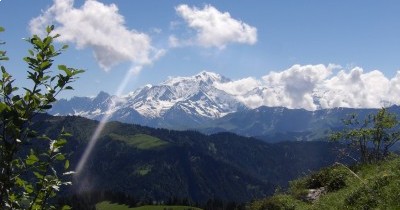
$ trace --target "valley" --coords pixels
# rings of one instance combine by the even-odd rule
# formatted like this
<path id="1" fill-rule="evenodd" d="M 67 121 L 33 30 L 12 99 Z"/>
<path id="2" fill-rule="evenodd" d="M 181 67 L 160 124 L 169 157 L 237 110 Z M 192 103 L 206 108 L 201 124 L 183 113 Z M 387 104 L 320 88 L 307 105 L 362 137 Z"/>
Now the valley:
<path id="1" fill-rule="evenodd" d="M 136 125 L 113 122 L 108 122 L 105 127 L 83 171 L 75 176 L 72 187 L 65 191 L 66 195 L 111 191 L 120 192 L 132 196 L 139 201 L 153 200 L 158 201 L 165 201 L 172 197 L 185 198 L 193 202 L 205 203 L 209 198 L 215 198 L 227 201 L 243 202 L 273 194 L 274 190 L 278 187 L 286 188 L 288 181 L 307 173 L 330 165 L 339 160 L 338 153 L 343 146 L 339 144 L 324 142 L 285 142 L 272 144 L 253 138 L 239 136 L 231 133 L 222 133 L 207 135 L 194 131 L 178 131 L 163 129 L 157 129 Z M 71 116 L 61 117 L 42 115 L 34 129 L 51 134 L 62 128 L 72 134 L 65 148 L 66 151 L 73 151 L 69 159 L 72 169 L 76 166 L 98 122 L 80 117 Z M 343 162 L 352 162 L 344 157 Z"/>

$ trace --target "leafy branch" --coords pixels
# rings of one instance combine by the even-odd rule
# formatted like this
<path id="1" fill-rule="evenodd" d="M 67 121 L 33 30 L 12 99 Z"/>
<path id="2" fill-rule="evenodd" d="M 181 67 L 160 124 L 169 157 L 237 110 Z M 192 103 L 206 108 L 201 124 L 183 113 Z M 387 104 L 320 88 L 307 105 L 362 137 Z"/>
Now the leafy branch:
<path id="1" fill-rule="evenodd" d="M 52 209 L 56 207 L 50 205 L 49 199 L 55 196 L 60 187 L 71 183 L 62 180 L 62 174 L 57 171 L 55 166 L 62 162 L 66 171 L 69 167 L 69 162 L 61 150 L 70 135 L 62 129 L 57 139 L 52 139 L 45 135 L 40 135 L 31 128 L 32 120 L 37 114 L 42 113 L 51 108 L 60 92 L 73 89 L 69 84 L 75 81 L 84 70 L 72 68 L 62 65 L 57 66 L 58 73 L 54 73 L 52 69 L 55 57 L 59 56 L 69 46 L 65 45 L 57 50 L 52 42 L 61 35 L 57 34 L 53 35 L 54 26 L 47 26 L 46 35 L 42 38 L 36 35 L 26 40 L 33 48 L 27 51 L 29 55 L 22 59 L 28 64 L 27 79 L 33 82 L 32 87 L 22 87 L 23 91 L 12 83 L 16 80 L 7 72 L 5 67 L 1 64 L 0 95 L 0 192 L 0 209 Z M 7 61 L 6 51 L 0 50 L 0 61 Z M 48 148 L 44 150 L 43 142 L 47 142 Z M 4 28 L 0 27 L 0 32 L 4 32 Z M 25 92 L 19 95 L 19 91 Z"/>

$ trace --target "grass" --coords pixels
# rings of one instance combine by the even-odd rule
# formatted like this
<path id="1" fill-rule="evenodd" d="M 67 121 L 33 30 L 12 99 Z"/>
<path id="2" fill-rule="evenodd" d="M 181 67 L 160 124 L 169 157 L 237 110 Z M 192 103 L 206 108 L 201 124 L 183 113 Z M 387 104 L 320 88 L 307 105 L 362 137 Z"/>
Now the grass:
<path id="1" fill-rule="evenodd" d="M 147 205 L 148 206 L 144 206 L 133 208 L 133 210 L 202 210 L 200 209 L 195 207 L 181 206 L 163 206 Z"/>
<path id="2" fill-rule="evenodd" d="M 130 210 L 135 208 L 128 208 L 130 207 L 126 205 L 110 203 L 109 201 L 103 201 L 103 202 L 96 204 L 96 210 Z"/>
<path id="3" fill-rule="evenodd" d="M 96 206 L 96 210 L 202 210 L 200 209 L 195 207 L 181 206 L 173 206 L 155 205 L 149 205 L 138 207 L 134 207 L 130 208 L 129 206 L 120 204 L 111 203 L 108 201 L 104 201 L 102 202 L 97 204 Z"/>
<path id="4" fill-rule="evenodd" d="M 144 176 L 151 172 L 153 167 L 154 166 L 150 165 L 146 164 L 147 165 L 144 165 L 140 167 L 135 170 L 135 173 L 139 175 Z"/>
<path id="5" fill-rule="evenodd" d="M 398 199 L 400 195 L 400 157 L 391 157 L 387 160 L 374 164 L 366 164 L 355 166 L 350 169 L 342 165 L 333 166 L 319 171 L 309 176 L 301 178 L 291 182 L 291 186 L 288 192 L 278 194 L 272 197 L 253 202 L 251 205 L 253 210 L 262 209 L 325 209 L 400 209 L 400 199 Z M 323 187 L 327 188 L 327 193 L 314 202 L 304 201 L 304 197 L 310 188 L 318 188 Z"/>
<path id="6" fill-rule="evenodd" d="M 158 138 L 148 135 L 144 134 L 140 134 L 128 136 L 124 136 L 112 133 L 112 134 L 108 135 L 114 140 L 122 141 L 124 142 L 130 146 L 138 149 L 145 150 L 161 148 L 168 145 L 169 143 Z"/>

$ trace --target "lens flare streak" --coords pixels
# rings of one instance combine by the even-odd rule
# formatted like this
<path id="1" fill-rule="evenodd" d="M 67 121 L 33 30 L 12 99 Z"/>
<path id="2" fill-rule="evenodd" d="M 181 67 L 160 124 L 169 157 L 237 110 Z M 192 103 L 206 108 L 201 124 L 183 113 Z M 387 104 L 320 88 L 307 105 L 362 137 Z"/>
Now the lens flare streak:
<path id="1" fill-rule="evenodd" d="M 90 139 L 90 140 L 75 170 L 76 171 L 76 175 L 79 175 L 86 163 L 101 134 L 104 129 L 107 122 L 111 117 L 115 110 L 116 105 L 116 101 L 112 100 L 111 100 L 108 106 L 106 113 L 101 120 L 98 125 Z M 141 68 L 142 67 L 138 66 L 133 68 L 128 71 L 127 72 L 117 90 L 115 93 L 116 96 L 120 96 L 124 90 L 127 85 L 129 81 L 132 77 L 140 72 Z"/>

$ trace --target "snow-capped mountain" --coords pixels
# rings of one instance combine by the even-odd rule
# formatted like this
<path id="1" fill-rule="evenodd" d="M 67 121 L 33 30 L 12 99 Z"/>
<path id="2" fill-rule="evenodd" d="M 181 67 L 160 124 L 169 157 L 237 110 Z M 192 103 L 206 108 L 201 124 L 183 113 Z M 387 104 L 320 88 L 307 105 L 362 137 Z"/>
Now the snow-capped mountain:
<path id="1" fill-rule="evenodd" d="M 276 106 L 265 106 L 256 103 L 260 101 L 271 103 L 285 100 L 282 88 L 262 85 L 247 89 L 238 94 L 227 87 L 231 84 L 231 80 L 215 73 L 205 71 L 190 77 L 177 77 L 171 78 L 158 85 L 147 85 L 120 97 L 110 95 L 102 91 L 95 97 L 75 97 L 69 100 L 62 99 L 55 104 L 49 113 L 55 115 L 77 115 L 92 119 L 100 120 L 105 116 L 109 116 L 109 120 L 138 124 L 154 127 L 183 130 L 184 129 L 195 129 L 205 133 L 232 132 L 246 136 L 255 136 L 268 141 L 295 140 L 309 140 L 326 138 L 332 130 L 342 127 L 342 120 L 348 113 L 358 113 L 362 117 L 374 113 L 376 109 L 346 108 L 320 109 L 314 110 L 292 109 Z M 317 88 L 311 95 L 315 105 L 321 108 L 325 94 L 333 94 Z M 390 111 L 400 116 L 400 106 L 391 106 Z"/>
<path id="2" fill-rule="evenodd" d="M 101 119 L 104 115 L 112 113 L 110 120 L 115 120 L 132 123 L 138 123 L 158 127 L 176 127 L 176 124 L 180 124 L 182 128 L 186 128 L 201 124 L 207 120 L 219 118 L 227 114 L 246 109 L 246 106 L 234 96 L 222 90 L 216 88 L 216 84 L 225 83 L 231 80 L 215 73 L 204 71 L 191 77 L 174 77 L 158 85 L 147 85 L 121 97 L 113 96 L 101 91 L 96 97 L 75 97 L 69 100 L 62 99 L 55 104 L 49 113 L 55 115 L 77 115 L 92 119 Z"/>

